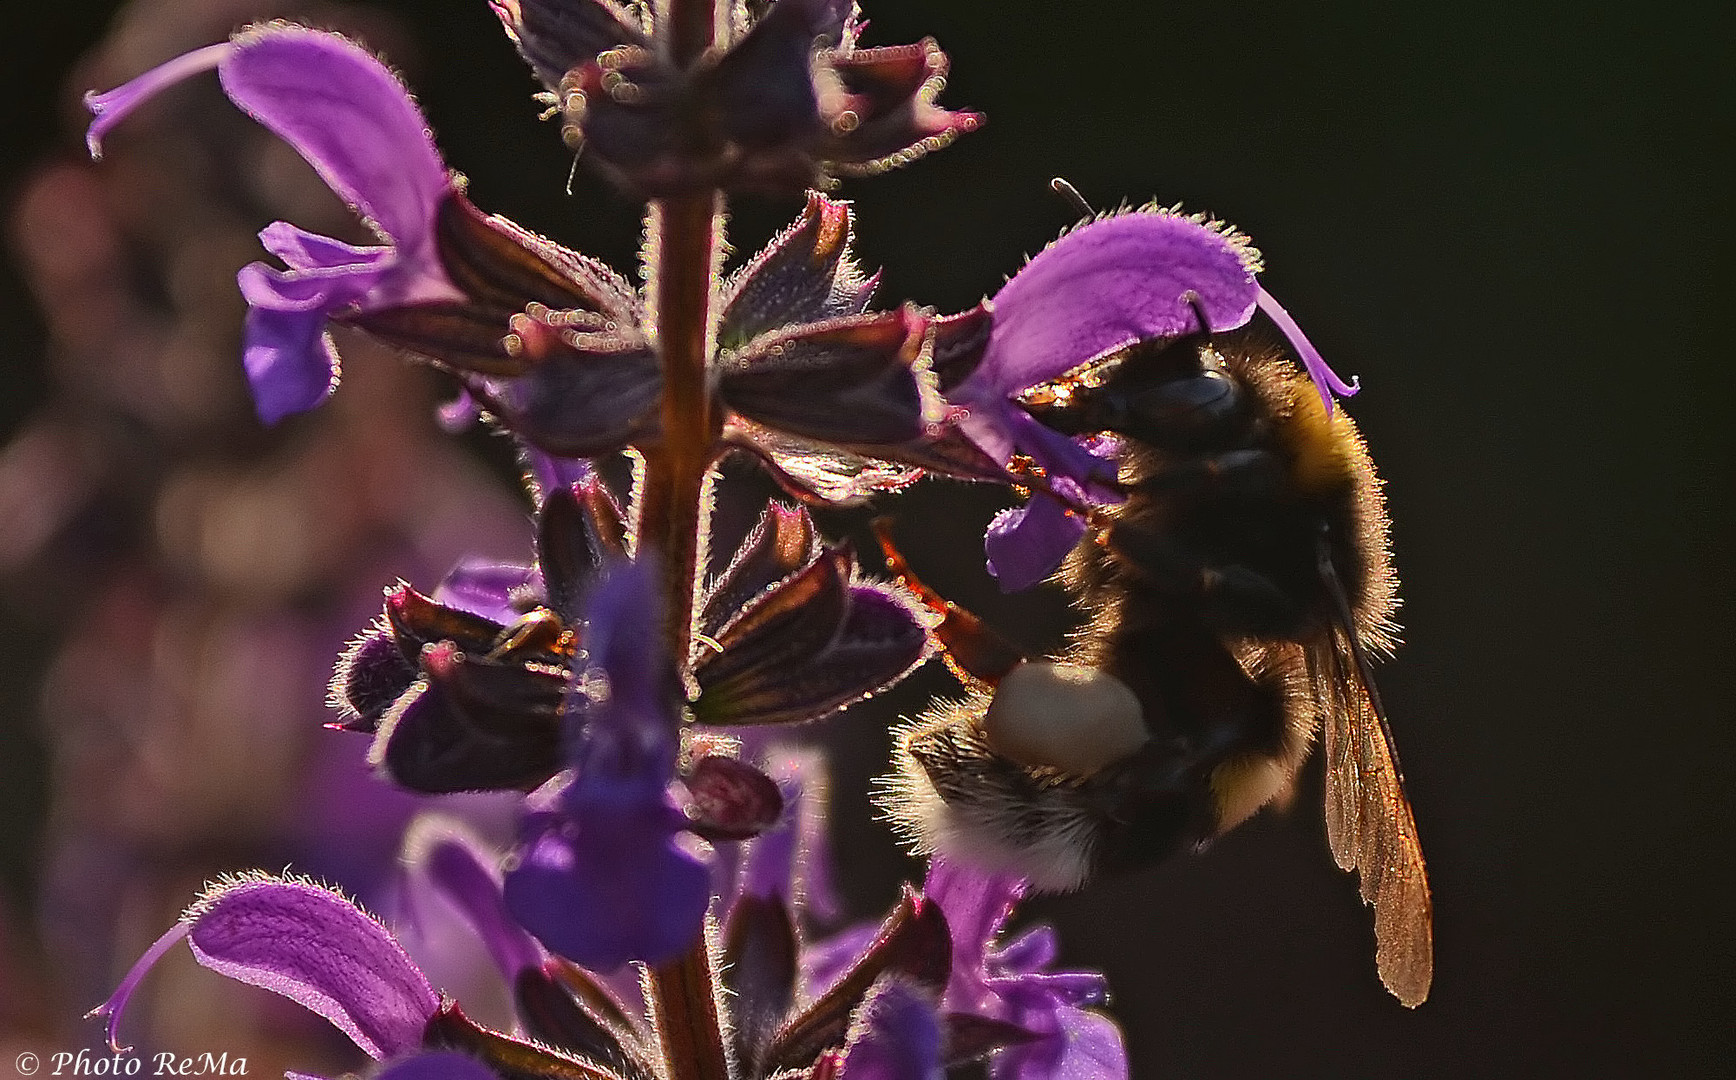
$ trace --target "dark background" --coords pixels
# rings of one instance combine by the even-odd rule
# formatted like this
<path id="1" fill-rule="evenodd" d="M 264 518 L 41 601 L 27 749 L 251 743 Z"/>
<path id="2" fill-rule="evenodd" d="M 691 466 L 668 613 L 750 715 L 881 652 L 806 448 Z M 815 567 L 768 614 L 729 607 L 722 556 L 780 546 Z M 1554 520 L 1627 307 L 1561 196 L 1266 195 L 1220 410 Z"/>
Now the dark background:
<path id="1" fill-rule="evenodd" d="M 1367 391 L 1350 404 L 1388 482 L 1408 642 L 1382 676 L 1435 886 L 1438 971 L 1433 999 L 1413 1013 L 1384 996 L 1373 975 L 1371 922 L 1327 854 L 1311 791 L 1289 817 L 1266 815 L 1199 858 L 1036 906 L 1062 926 L 1068 961 L 1109 971 L 1139 1077 L 1727 1076 L 1732 1060 L 1730 682 L 1731 358 L 1725 314 L 1731 294 L 1731 18 L 1682 6 L 1452 4 L 1370 12 L 1365 5 L 919 2 L 870 2 L 869 45 L 937 37 L 955 64 L 945 103 L 985 110 L 989 126 L 913 169 L 853 183 L 864 261 L 887 269 L 882 294 L 957 310 L 974 303 L 1075 216 L 1045 186 L 1059 172 L 1100 205 L 1155 197 L 1218 213 L 1250 233 L 1269 258 L 1266 279 L 1341 372 L 1361 374 Z M 422 56 L 410 75 L 451 163 L 471 176 L 476 203 L 627 266 L 637 237 L 633 208 L 582 175 L 571 198 L 562 193 L 568 162 L 551 127 L 537 125 L 529 81 L 481 0 L 397 0 Z M 0 182 L 8 191 L 31 160 L 78 150 L 65 69 L 100 36 L 114 3 L 9 4 Z M 9 901 L 29 911 L 46 759 L 29 717 L 46 621 L 10 612 L 0 678 L 0 864 Z M 953 591 L 1035 646 L 1055 630 L 1053 605 L 1001 601 L 975 565 L 980 524 L 996 503 L 984 493 L 936 486 L 902 503 L 903 533 Z M 1 437 L 43 393 L 42 328 L 13 270 L 0 270 Z M 853 794 L 879 764 L 866 750 L 840 767 L 849 884 L 865 897 L 886 898 L 901 867 Z M 744 207 L 736 221 L 739 246 L 757 244 L 794 206 Z M 933 675 L 892 698 L 905 711 L 944 682 Z"/>

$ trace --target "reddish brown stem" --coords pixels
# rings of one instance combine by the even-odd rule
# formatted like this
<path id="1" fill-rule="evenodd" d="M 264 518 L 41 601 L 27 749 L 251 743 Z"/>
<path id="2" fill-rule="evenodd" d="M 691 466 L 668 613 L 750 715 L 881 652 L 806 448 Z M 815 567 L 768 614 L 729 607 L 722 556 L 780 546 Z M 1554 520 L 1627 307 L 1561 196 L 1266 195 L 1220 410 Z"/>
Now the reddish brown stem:
<path id="1" fill-rule="evenodd" d="M 645 476 L 638 509 L 639 548 L 654 548 L 661 559 L 670 653 L 684 669 L 689 662 L 696 589 L 705 554 L 705 481 L 719 443 L 722 417 L 712 401 L 707 368 L 715 333 L 712 304 L 723 241 L 721 192 L 711 191 L 654 201 L 648 213 L 651 281 L 650 312 L 663 375 L 661 444 L 645 450 Z M 682 958 L 647 972 L 648 1000 L 669 1080 L 732 1080 L 709 949 L 703 938 Z M 687 67 L 714 44 L 717 20 L 715 0 L 665 0 L 660 27 L 676 64 Z"/>
<path id="2" fill-rule="evenodd" d="M 715 42 L 717 30 L 718 6 L 714 0 L 664 0 L 661 16 L 662 30 L 669 44 L 671 59 L 680 67 L 688 67 Z"/>
<path id="3" fill-rule="evenodd" d="M 718 251 L 721 247 L 720 196 L 712 192 L 657 201 L 650 210 L 653 277 L 652 309 L 664 378 L 661 445 L 645 449 L 645 481 L 639 506 L 639 543 L 655 548 L 663 566 L 669 646 L 678 663 L 686 664 L 689 654 L 695 591 L 704 548 L 703 500 L 705 479 L 716 453 L 721 420 L 712 400 L 707 375 L 707 358 L 712 345 L 712 301 Z"/>

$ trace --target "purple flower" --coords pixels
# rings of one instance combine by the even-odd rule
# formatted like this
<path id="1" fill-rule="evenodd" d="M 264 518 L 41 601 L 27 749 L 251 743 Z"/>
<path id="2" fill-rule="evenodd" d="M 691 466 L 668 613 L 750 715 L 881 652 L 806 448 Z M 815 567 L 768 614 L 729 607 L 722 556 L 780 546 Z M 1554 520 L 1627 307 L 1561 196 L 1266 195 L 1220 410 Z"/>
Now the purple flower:
<path id="1" fill-rule="evenodd" d="M 612 573 L 591 598 L 586 629 L 589 664 L 568 696 L 568 708 L 583 724 L 572 753 L 574 777 L 552 790 L 546 788 L 528 804 L 517 867 L 506 876 L 505 899 L 518 921 L 553 951 L 586 966 L 610 971 L 633 959 L 656 965 L 680 955 L 698 939 L 711 895 L 707 863 L 691 848 L 687 819 L 670 795 L 679 746 L 680 690 L 674 668 L 660 640 L 662 625 L 651 574 L 633 563 Z"/>
<path id="2" fill-rule="evenodd" d="M 98 154 L 103 135 L 141 102 L 168 84 L 215 67 L 225 92 L 242 109 L 290 143 L 385 242 L 361 248 L 278 221 L 260 233 L 266 248 L 285 262 L 287 270 L 255 262 L 242 270 L 238 282 L 249 305 L 244 362 L 261 419 L 271 423 L 319 404 L 335 385 L 338 360 L 324 331 L 333 314 L 457 299 L 460 295 L 442 268 L 433 237 L 438 211 L 453 189 L 452 181 L 430 139 L 427 123 L 399 80 L 366 50 L 337 35 L 277 22 L 248 28 L 229 41 L 182 56 L 112 91 L 86 97 L 95 118 L 88 133 L 92 154 Z"/>
<path id="3" fill-rule="evenodd" d="M 550 959 L 540 944 L 518 924 L 505 903 L 499 857 L 457 823 L 429 815 L 414 823 L 405 838 L 404 861 L 410 872 L 409 899 L 428 892 L 452 905 L 478 935 L 508 984 L 521 1021 L 528 1033 L 545 1043 L 615 1067 L 621 1075 L 651 1075 L 651 1070 L 638 1058 L 632 1040 L 620 1037 L 633 1029 L 625 1001 L 642 1010 L 636 981 L 616 980 L 613 987 L 583 971 Z M 582 980 L 584 993 L 569 992 Z"/>
<path id="4" fill-rule="evenodd" d="M 1026 884 L 1021 879 L 987 875 L 936 857 L 931 863 L 924 892 L 945 913 L 952 940 L 952 973 L 941 1005 L 947 1015 L 974 1018 L 978 1026 L 1022 1028 L 1026 1038 L 1011 1040 L 991 1058 L 991 1080 L 1126 1080 L 1128 1065 L 1119 1029 L 1109 1018 L 1089 1008 L 1106 1001 L 1107 985 L 1100 973 L 1046 970 L 1056 957 L 1057 943 L 1052 929 L 1040 925 L 1007 942 L 997 941 Z"/>
<path id="5" fill-rule="evenodd" d="M 525 972 L 542 967 L 544 951 L 507 912 L 502 897 L 502 880 L 497 858 L 461 824 L 438 816 L 424 816 L 413 822 L 405 837 L 402 861 L 411 874 L 410 902 L 424 889 L 447 900 L 473 928 L 501 973 L 512 983 Z"/>
<path id="6" fill-rule="evenodd" d="M 191 907 L 178 925 L 158 940 L 129 971 L 111 998 L 90 1015 L 106 1017 L 108 1041 L 119 1051 L 118 1028 L 129 997 L 153 965 L 184 937 L 199 963 L 229 977 L 285 996 L 332 1022 L 369 1055 L 380 1060 L 420 1048 L 425 1028 L 440 1007 L 440 997 L 383 925 L 334 892 L 306 882 L 257 876 L 237 878 L 212 887 Z"/>
<path id="7" fill-rule="evenodd" d="M 1057 476 L 1050 481 L 1053 490 L 1070 501 L 1065 502 L 1046 493 L 1034 492 L 1026 505 L 1001 511 L 991 521 L 985 533 L 984 543 L 988 572 L 996 578 L 1003 591 L 1016 592 L 1035 585 L 1052 573 L 1088 530 L 1088 520 L 1076 507 L 1085 503 L 1087 498 L 1081 485 L 1071 477 Z"/>
<path id="8" fill-rule="evenodd" d="M 894 979 L 884 979 L 866 996 L 856 1012 L 844 1048 L 835 1055 L 835 1075 L 843 1080 L 940 1080 L 946 1075 L 942 1054 L 943 1030 L 932 998 L 911 985 Z M 822 1075 L 832 1070 L 822 1065 Z"/>
<path id="9" fill-rule="evenodd" d="M 660 380 L 633 290 L 608 268 L 475 208 L 459 194 L 430 137 L 427 123 L 397 76 L 361 47 L 337 35 L 281 22 L 248 28 L 228 43 L 192 52 L 106 94 L 89 96 L 93 153 L 107 131 L 149 95 L 177 80 L 214 67 L 232 101 L 286 140 L 383 240 L 381 245 L 358 247 L 278 221 L 261 232 L 261 241 L 288 269 L 255 262 L 241 271 L 238 285 L 249 304 L 244 361 L 260 417 L 269 423 L 318 405 L 335 387 L 339 362 L 326 332 L 332 320 L 357 325 L 381 340 L 434 361 L 463 380 L 463 394 L 443 415 L 447 422 L 460 425 L 470 411 L 484 406 L 504 424 L 555 453 L 578 455 L 609 453 L 653 431 Z"/>
<path id="10" fill-rule="evenodd" d="M 1019 404 L 1020 395 L 1136 343 L 1197 332 L 1202 314 L 1213 333 L 1245 325 L 1257 307 L 1266 312 L 1292 341 L 1330 410 L 1333 393 L 1351 395 L 1357 388 L 1334 374 L 1285 311 L 1257 283 L 1261 256 L 1242 236 L 1216 222 L 1156 207 L 1096 219 L 1060 237 L 1010 280 L 992 300 L 993 328 L 974 365 L 964 365 L 941 385 L 947 399 L 967 411 L 958 424 L 996 462 L 1030 459 L 1029 472 L 1047 482 L 1029 507 L 998 517 L 986 537 L 991 569 L 1010 592 L 1047 578 L 1086 529 L 1079 508 L 1118 501 L 1114 449 L 1089 437 L 1071 437 L 1045 426 Z M 1073 501 L 1071 514 L 1054 496 Z"/>

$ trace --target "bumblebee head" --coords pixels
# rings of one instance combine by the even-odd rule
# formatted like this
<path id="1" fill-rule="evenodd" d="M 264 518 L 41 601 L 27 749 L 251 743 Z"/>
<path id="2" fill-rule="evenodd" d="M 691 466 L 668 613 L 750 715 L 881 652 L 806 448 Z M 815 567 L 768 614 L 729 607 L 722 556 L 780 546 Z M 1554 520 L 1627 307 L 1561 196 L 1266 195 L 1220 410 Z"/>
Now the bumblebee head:
<path id="1" fill-rule="evenodd" d="M 1137 343 L 1084 373 L 1030 390 L 1019 401 L 1042 424 L 1068 435 L 1114 432 L 1167 451 L 1189 452 L 1230 443 L 1249 421 L 1245 389 L 1236 381 L 1210 336 L 1193 335 L 1182 338 Z"/>

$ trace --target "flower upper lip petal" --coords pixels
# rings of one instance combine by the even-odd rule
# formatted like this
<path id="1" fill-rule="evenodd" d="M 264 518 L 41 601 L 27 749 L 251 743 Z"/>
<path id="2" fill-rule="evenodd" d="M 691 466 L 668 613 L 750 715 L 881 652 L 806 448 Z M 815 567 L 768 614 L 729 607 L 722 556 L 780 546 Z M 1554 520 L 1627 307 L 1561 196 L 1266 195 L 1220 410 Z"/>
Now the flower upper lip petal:
<path id="1" fill-rule="evenodd" d="M 271 24 L 247 29 L 235 37 L 236 48 L 217 68 L 226 93 L 239 107 L 295 147 L 335 192 L 403 250 L 428 244 L 436 209 L 451 187 L 449 175 L 433 145 L 426 121 L 398 78 L 368 52 L 340 36 L 287 24 Z"/>
<path id="2" fill-rule="evenodd" d="M 994 298 L 994 324 L 982 365 L 958 388 L 956 398 L 966 403 L 987 397 L 1004 397 L 1059 376 L 1078 366 L 1138 340 L 1177 336 L 1196 328 L 1193 312 L 1184 295 L 1192 290 L 1217 331 L 1242 325 L 1253 315 L 1257 292 L 1258 253 L 1236 236 L 1175 212 L 1138 212 L 1098 220 L 1066 234 L 1030 261 Z"/>
<path id="3" fill-rule="evenodd" d="M 424 1028 L 440 1006 L 440 996 L 386 928 L 342 896 L 309 882 L 260 877 L 224 881 L 210 888 L 181 921 L 135 964 L 113 996 L 92 1015 L 108 1015 L 111 1044 L 125 1003 L 143 975 L 181 937 L 186 937 L 196 959 L 203 965 L 233 979 L 272 990 L 331 1021 L 374 1059 L 384 1059 L 419 1047 Z"/>

